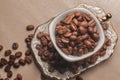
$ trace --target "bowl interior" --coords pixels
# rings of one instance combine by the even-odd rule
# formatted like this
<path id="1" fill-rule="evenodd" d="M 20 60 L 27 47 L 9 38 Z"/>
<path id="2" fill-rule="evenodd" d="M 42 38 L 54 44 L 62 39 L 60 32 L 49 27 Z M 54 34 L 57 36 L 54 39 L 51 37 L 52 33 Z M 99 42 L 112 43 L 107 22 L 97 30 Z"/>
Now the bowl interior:
<path id="1" fill-rule="evenodd" d="M 94 14 L 88 10 L 84 8 L 75 8 L 68 10 L 62 13 L 55 18 L 54 19 L 50 24 L 49 27 L 49 31 L 50 37 L 52 41 L 54 46 L 60 55 L 66 60 L 70 62 L 78 61 L 88 57 L 92 55 L 100 49 L 104 43 L 105 39 L 104 33 L 102 27 L 100 23 Z M 83 55 L 79 56 L 66 55 L 61 49 L 57 46 L 55 36 L 55 32 L 56 24 L 65 18 L 67 14 L 73 12 L 77 12 L 75 11 L 80 11 L 84 13 L 90 14 L 92 16 L 96 23 L 96 26 L 98 30 L 100 38 L 98 42 L 98 44 L 92 52 L 89 52 Z"/>

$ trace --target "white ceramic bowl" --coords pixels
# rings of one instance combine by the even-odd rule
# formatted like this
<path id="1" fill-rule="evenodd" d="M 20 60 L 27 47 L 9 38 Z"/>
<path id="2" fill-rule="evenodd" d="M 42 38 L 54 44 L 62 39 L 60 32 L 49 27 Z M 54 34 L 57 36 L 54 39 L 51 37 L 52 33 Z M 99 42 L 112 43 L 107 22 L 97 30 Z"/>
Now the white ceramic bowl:
<path id="1" fill-rule="evenodd" d="M 101 25 L 99 21 L 93 13 L 88 10 L 84 8 L 75 8 L 68 10 L 62 13 L 56 17 L 54 19 L 50 24 L 49 27 L 49 32 L 51 40 L 52 41 L 54 46 L 60 55 L 66 60 L 70 62 L 73 62 L 81 60 L 86 58 L 92 55 L 98 51 L 102 46 L 104 44 L 105 38 L 103 30 Z M 96 23 L 98 31 L 99 31 L 100 38 L 98 42 L 98 44 L 92 52 L 89 52 L 83 55 L 79 56 L 67 55 L 57 46 L 55 36 L 55 32 L 56 24 L 65 18 L 67 14 L 73 12 L 77 12 L 75 11 L 80 11 L 84 13 L 90 14 L 92 16 Z"/>

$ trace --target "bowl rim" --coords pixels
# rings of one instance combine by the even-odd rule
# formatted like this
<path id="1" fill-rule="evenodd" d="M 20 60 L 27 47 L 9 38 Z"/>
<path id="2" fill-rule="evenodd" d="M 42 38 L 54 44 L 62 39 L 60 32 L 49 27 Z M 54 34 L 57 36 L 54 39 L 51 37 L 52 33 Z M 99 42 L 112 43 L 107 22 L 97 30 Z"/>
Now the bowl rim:
<path id="1" fill-rule="evenodd" d="M 54 18 L 52 22 L 50 23 L 49 28 L 49 32 L 51 40 L 56 50 L 57 50 L 61 57 L 62 57 L 66 60 L 70 62 L 73 62 L 81 60 L 86 58 L 89 57 L 97 52 L 103 45 L 105 41 L 105 37 L 102 26 L 101 25 L 99 21 L 95 15 L 90 11 L 88 9 L 82 8 L 73 8 L 68 10 L 64 12 L 63 12 Z M 90 14 L 97 24 L 97 28 L 98 26 L 100 33 L 101 31 L 100 36 L 101 34 L 100 39 L 98 42 L 100 43 L 101 40 L 101 44 L 97 45 L 95 49 L 91 52 L 89 52 L 83 55 L 79 56 L 67 55 L 57 46 L 55 38 L 55 34 L 54 30 L 55 32 L 55 27 L 56 27 L 55 22 L 57 23 L 59 23 L 55 21 L 60 20 L 59 19 L 60 17 L 65 16 L 69 13 L 72 12 L 77 12 L 75 11 L 79 11 Z M 54 24 L 55 26 L 53 26 Z M 102 36 L 102 40 L 101 38 Z M 96 49 L 97 47 L 97 51 Z"/>

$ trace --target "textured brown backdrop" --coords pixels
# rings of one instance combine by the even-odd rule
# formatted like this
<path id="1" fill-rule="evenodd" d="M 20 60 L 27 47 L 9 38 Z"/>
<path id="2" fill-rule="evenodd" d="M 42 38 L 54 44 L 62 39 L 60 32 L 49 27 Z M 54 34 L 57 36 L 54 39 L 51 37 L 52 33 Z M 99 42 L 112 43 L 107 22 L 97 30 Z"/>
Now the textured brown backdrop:
<path id="1" fill-rule="evenodd" d="M 26 25 L 30 24 L 34 24 L 36 26 L 44 22 L 52 17 L 65 10 L 75 6 L 81 3 L 87 3 L 91 5 L 98 6 L 99 6 L 103 8 L 107 10 L 106 11 L 111 13 L 113 16 L 113 18 L 111 20 L 115 28 L 118 33 L 118 37 L 120 37 L 120 26 L 119 28 L 120 22 L 120 17 L 119 19 L 120 13 L 120 0 L 0 0 L 0 44 L 3 44 L 5 48 L 6 49 L 7 49 L 11 48 L 11 44 L 16 41 L 19 42 L 20 46 L 19 50 L 20 50 L 24 52 L 26 49 L 24 41 L 24 39 L 29 33 L 33 33 L 31 32 L 26 32 L 25 27 L 26 29 Z M 118 39 L 118 42 L 114 52 L 114 54 L 110 59 L 103 63 L 89 70 L 82 74 L 82 75 L 84 78 L 84 80 L 119 80 L 120 78 L 120 54 L 119 52 L 120 42 Z M 19 72 L 23 74 L 23 80 L 41 80 L 40 77 L 40 73 L 34 63 L 31 64 L 31 65 L 23 67 L 21 67 L 18 69 L 17 70 L 13 69 L 14 71 L 14 77 Z M 1 76 L 5 77 L 6 74 L 0 68 L 0 72 Z M 4 56 L 3 55 L 4 49 L 1 53 L 0 51 L 0 57 Z"/>

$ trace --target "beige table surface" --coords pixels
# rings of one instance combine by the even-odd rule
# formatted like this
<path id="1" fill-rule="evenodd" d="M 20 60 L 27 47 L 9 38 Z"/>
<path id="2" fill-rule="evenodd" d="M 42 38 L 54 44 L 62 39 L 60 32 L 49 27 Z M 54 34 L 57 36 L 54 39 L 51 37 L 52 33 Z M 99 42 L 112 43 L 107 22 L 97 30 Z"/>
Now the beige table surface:
<path id="1" fill-rule="evenodd" d="M 14 42 L 19 42 L 20 47 L 18 48 L 23 52 L 23 54 L 26 49 L 24 41 L 24 38 L 30 33 L 34 33 L 32 32 L 26 32 L 26 25 L 30 24 L 34 24 L 36 26 L 42 23 L 59 13 L 77 5 L 81 3 L 87 3 L 92 5 L 99 6 L 105 9 L 106 9 L 106 11 L 111 13 L 113 16 L 113 18 L 111 20 L 115 28 L 118 33 L 118 37 L 120 38 L 120 17 L 119 19 L 120 13 L 120 0 L 0 0 L 0 44 L 4 45 L 4 49 L 1 53 L 0 51 L 0 57 L 2 57 L 5 49 L 11 49 L 11 44 Z M 84 80 L 120 80 L 120 49 L 120 42 L 118 39 L 118 42 L 114 52 L 114 54 L 110 59 L 103 63 L 93 68 L 82 74 Z M 17 73 L 22 73 L 23 77 L 23 80 L 41 80 L 40 75 L 40 73 L 38 69 L 34 63 L 31 64 L 24 67 L 20 67 L 19 69 L 12 69 L 14 73 L 14 76 L 10 79 L 13 80 L 13 77 L 14 79 Z M 1 69 L 0 68 L 0 73 L 2 77 L 5 77 L 6 73 Z"/>

